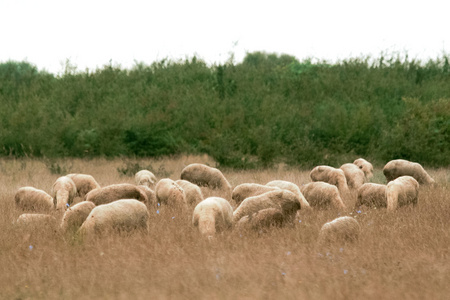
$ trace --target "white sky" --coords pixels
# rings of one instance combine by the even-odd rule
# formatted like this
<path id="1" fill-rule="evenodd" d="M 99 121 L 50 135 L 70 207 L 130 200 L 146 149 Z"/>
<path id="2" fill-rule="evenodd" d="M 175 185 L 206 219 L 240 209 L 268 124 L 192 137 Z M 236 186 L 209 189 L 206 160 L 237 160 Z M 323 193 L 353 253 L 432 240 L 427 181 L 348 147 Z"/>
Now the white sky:
<path id="1" fill-rule="evenodd" d="M 136 61 L 148 64 L 166 58 L 177 60 L 195 55 L 210 64 L 225 62 L 234 53 L 236 62 L 240 62 L 247 52 L 262 51 L 289 54 L 301 60 L 307 58 L 325 59 L 331 62 L 341 59 L 371 55 L 378 58 L 383 51 L 389 53 L 398 52 L 403 55 L 407 52 L 409 57 L 423 60 L 440 57 L 450 51 L 450 2 L 432 0 L 416 2 L 399 0 L 357 0 L 267 1 L 229 0 L 225 1 L 179 0 L 163 0 L 153 1 L 131 0 L 122 1 L 88 0 L 69 1 L 59 0 L 0 0 L 0 62 L 25 60 L 55 74 L 62 72 L 64 63 L 67 59 L 80 70 L 100 68 L 111 60 L 113 64 L 130 69 Z"/>

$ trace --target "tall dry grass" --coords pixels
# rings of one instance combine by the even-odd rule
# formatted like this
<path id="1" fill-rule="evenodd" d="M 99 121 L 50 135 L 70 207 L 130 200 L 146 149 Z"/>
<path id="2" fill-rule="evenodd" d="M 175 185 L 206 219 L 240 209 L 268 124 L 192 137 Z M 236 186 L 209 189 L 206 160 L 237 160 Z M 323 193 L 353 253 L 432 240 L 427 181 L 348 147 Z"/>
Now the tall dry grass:
<path id="1" fill-rule="evenodd" d="M 318 247 L 316 243 L 320 226 L 340 215 L 335 211 L 302 212 L 293 226 L 280 229 L 275 228 L 265 232 L 226 232 L 209 241 L 201 237 L 191 224 L 190 215 L 176 215 L 163 206 L 151 212 L 150 232 L 146 235 L 114 236 L 86 241 L 54 230 L 36 229 L 25 231 L 12 224 L 20 213 L 15 210 L 13 200 L 15 191 L 22 186 L 30 185 L 49 191 L 53 182 L 59 175 L 50 173 L 49 164 L 41 160 L 0 160 L 0 299 L 11 299 L 228 299 L 448 299 L 450 288 L 450 226 L 449 168 L 429 171 L 439 184 L 436 188 L 421 187 L 418 207 L 402 207 L 390 215 L 384 210 L 350 209 L 346 214 L 352 215 L 360 222 L 362 229 L 359 241 L 354 244 L 340 245 L 327 249 Z M 94 176 L 102 186 L 113 183 L 133 182 L 133 178 L 121 176 L 117 169 L 124 165 L 122 160 L 61 160 L 56 163 L 66 171 L 88 173 Z M 300 184 L 309 182 L 308 171 L 281 168 L 261 171 L 224 171 L 232 185 L 248 182 L 265 183 L 274 179 L 284 179 Z M 179 158 L 154 161 L 138 160 L 139 165 L 151 165 L 157 170 L 162 165 L 172 179 L 177 179 L 183 167 L 191 162 L 212 162 L 206 158 L 192 157 Z M 374 182 L 384 182 L 381 171 L 376 169 Z M 346 199 L 346 205 L 352 206 L 352 199 Z M 214 194 L 204 189 L 207 195 Z"/>

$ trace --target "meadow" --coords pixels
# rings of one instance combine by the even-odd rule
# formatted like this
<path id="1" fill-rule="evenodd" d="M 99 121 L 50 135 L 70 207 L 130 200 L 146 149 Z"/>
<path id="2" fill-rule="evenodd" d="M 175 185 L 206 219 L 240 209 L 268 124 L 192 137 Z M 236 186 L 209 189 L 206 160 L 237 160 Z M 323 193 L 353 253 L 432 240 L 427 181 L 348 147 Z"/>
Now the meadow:
<path id="1" fill-rule="evenodd" d="M 447 299 L 450 292 L 450 170 L 446 168 L 427 169 L 437 182 L 437 187 L 421 187 L 417 207 L 402 207 L 392 214 L 383 209 L 353 208 L 354 198 L 344 199 L 349 209 L 344 213 L 328 210 L 301 211 L 294 224 L 283 228 L 272 228 L 266 231 L 230 231 L 217 235 L 212 241 L 202 238 L 192 225 L 190 215 L 178 215 L 163 206 L 150 212 L 151 220 L 148 234 L 116 235 L 87 241 L 56 231 L 47 231 L 37 228 L 27 232 L 12 223 L 19 215 L 14 206 L 14 194 L 19 187 L 32 186 L 49 191 L 53 183 L 59 176 L 74 172 L 92 174 L 102 186 L 114 183 L 134 183 L 133 173 L 140 168 L 152 169 L 158 178 L 169 177 L 176 180 L 184 166 L 197 161 L 215 166 L 216 162 L 208 156 L 188 156 L 184 155 L 156 159 L 142 158 L 45 159 L 27 158 L 4 158 L 0 160 L 0 264 L 0 299 L 7 299 L 436 299 Z M 309 182 L 309 169 L 280 164 L 272 167 L 249 170 L 221 169 L 233 186 L 246 182 L 266 183 L 274 179 L 289 180 L 299 185 Z M 324 223 L 344 214 L 356 217 L 362 228 L 359 240 L 351 244 L 338 244 L 328 248 L 319 247 L 317 243 L 318 232 Z M 380 165 L 375 165 L 373 182 L 386 183 Z M 208 196 L 215 194 L 203 187 L 203 192 Z"/>

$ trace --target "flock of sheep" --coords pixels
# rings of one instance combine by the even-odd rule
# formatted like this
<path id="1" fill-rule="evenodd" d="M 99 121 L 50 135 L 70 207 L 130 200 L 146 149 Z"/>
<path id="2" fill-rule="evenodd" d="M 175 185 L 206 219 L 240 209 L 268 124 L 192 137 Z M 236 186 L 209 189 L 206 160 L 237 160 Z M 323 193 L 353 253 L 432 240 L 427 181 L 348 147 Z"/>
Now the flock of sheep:
<path id="1" fill-rule="evenodd" d="M 201 164 L 190 164 L 182 170 L 179 181 L 165 178 L 158 181 L 154 174 L 147 170 L 142 170 L 135 174 L 136 184 L 117 184 L 101 187 L 92 175 L 82 174 L 70 174 L 58 178 L 53 185 L 50 195 L 42 190 L 31 187 L 20 187 L 15 195 L 15 206 L 22 213 L 14 223 L 18 226 L 44 226 L 50 222 L 58 222 L 61 230 L 86 236 L 97 236 L 107 234 L 113 231 L 128 232 L 139 230 L 147 230 L 151 220 L 149 211 L 161 205 L 166 206 L 185 215 L 192 214 L 192 224 L 203 236 L 211 238 L 218 232 L 226 230 L 248 228 L 259 230 L 273 226 L 281 227 L 293 223 L 300 210 L 333 209 L 345 211 L 347 208 L 343 199 L 357 193 L 356 207 L 364 205 L 368 207 L 386 208 L 388 212 L 409 204 L 417 205 L 418 199 L 419 185 L 435 185 L 434 181 L 420 164 L 400 159 L 391 161 L 384 166 L 383 172 L 388 182 L 387 186 L 368 182 L 373 175 L 373 165 L 361 158 L 337 168 L 317 165 L 310 173 L 312 182 L 299 186 L 289 181 L 275 180 L 264 185 L 253 183 L 242 183 L 233 188 L 220 170 Z M 328 242 L 338 239 L 351 241 L 358 238 L 360 227 L 357 221 L 352 217 L 345 215 L 323 225 L 319 235 L 319 242 Z M 207 187 L 222 196 L 203 197 L 201 186 Z M 75 197 L 79 197 L 83 200 L 74 204 Z"/>

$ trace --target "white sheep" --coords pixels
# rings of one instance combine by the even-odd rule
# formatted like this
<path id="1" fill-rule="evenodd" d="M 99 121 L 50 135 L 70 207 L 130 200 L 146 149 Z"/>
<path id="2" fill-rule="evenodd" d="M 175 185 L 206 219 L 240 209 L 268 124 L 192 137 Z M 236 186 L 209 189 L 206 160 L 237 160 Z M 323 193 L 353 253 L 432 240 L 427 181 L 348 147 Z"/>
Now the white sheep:
<path id="1" fill-rule="evenodd" d="M 334 168 L 329 166 L 325 166 L 321 165 L 323 166 L 318 166 L 314 168 L 310 173 L 310 177 L 314 182 L 318 181 L 322 181 L 336 186 L 341 194 L 342 198 L 349 194 L 349 190 L 346 178 L 343 170 Z"/>
<path id="2" fill-rule="evenodd" d="M 266 186 L 276 187 L 290 191 L 293 193 L 297 196 L 301 206 L 301 209 L 311 209 L 310 205 L 300 190 L 300 188 L 295 184 L 291 182 L 282 180 L 273 180 L 266 184 Z"/>
<path id="3" fill-rule="evenodd" d="M 112 232 L 126 232 L 141 231 L 148 232 L 149 213 L 145 204 L 135 199 L 123 199 L 96 206 L 90 213 L 77 232 L 88 236 L 97 235 L 105 235 Z"/>
<path id="4" fill-rule="evenodd" d="M 197 185 L 185 180 L 176 180 L 175 182 L 185 191 L 186 199 L 187 203 L 190 205 L 195 207 L 197 204 L 204 200 L 203 194 L 200 187 Z"/>
<path id="5" fill-rule="evenodd" d="M 65 212 L 60 225 L 61 229 L 65 232 L 70 231 L 75 231 L 79 229 L 90 213 L 95 207 L 94 203 L 90 201 L 82 201 L 68 208 Z"/>
<path id="6" fill-rule="evenodd" d="M 266 208 L 259 211 L 251 215 L 244 216 L 236 223 L 236 227 L 238 230 L 247 228 L 258 231 L 273 227 L 282 227 L 285 223 L 285 219 L 282 212 L 280 208 Z"/>
<path id="7" fill-rule="evenodd" d="M 183 189 L 176 183 L 172 179 L 168 178 L 164 178 L 159 181 L 156 185 L 155 190 L 157 200 L 159 203 L 168 205 L 170 207 L 177 209 L 186 209 L 187 207 L 186 195 Z"/>
<path id="8" fill-rule="evenodd" d="M 192 223 L 194 227 L 198 227 L 198 229 L 203 236 L 210 237 L 214 236 L 216 232 L 220 232 L 231 228 L 233 219 L 233 210 L 230 204 L 226 199 L 219 197 L 210 197 L 197 204 L 194 210 L 192 219 Z"/>
<path id="9" fill-rule="evenodd" d="M 369 162 L 366 160 L 362 158 L 358 158 L 360 159 L 356 159 L 353 163 L 354 164 L 357 166 L 364 172 L 366 180 L 368 181 L 369 180 L 373 177 L 373 165 Z"/>
<path id="10" fill-rule="evenodd" d="M 326 243 L 343 242 L 352 242 L 356 241 L 359 237 L 360 233 L 360 226 L 356 219 L 348 216 L 346 216 L 337 218 L 332 221 L 325 223 L 321 228 L 319 235 L 318 241 L 322 244 Z"/>
<path id="11" fill-rule="evenodd" d="M 215 168 L 202 164 L 195 163 L 187 166 L 182 170 L 180 177 L 181 179 L 189 181 L 200 186 L 204 186 L 221 191 L 226 199 L 231 200 L 232 187 L 221 171 Z"/>
<path id="12" fill-rule="evenodd" d="M 287 190 L 281 189 L 268 192 L 260 195 L 247 198 L 243 200 L 233 213 L 233 222 L 236 223 L 245 216 L 250 216 L 255 213 L 263 209 L 270 208 L 275 208 L 280 209 L 286 222 L 292 221 L 295 217 L 297 212 L 300 208 L 300 203 L 298 199 L 298 196 Z"/>
<path id="13" fill-rule="evenodd" d="M 416 179 L 411 176 L 401 176 L 391 181 L 387 185 L 386 189 L 387 209 L 389 211 L 395 211 L 398 207 L 410 204 L 416 205 L 418 201 L 419 188 L 419 184 Z"/>
<path id="14" fill-rule="evenodd" d="M 77 193 L 76 185 L 72 179 L 66 176 L 63 176 L 58 178 L 55 182 L 52 187 L 51 195 L 56 203 L 56 209 L 60 212 L 64 212 L 68 205 L 72 204 L 75 197 Z"/>
<path id="15" fill-rule="evenodd" d="M 72 179 L 75 184 L 77 191 L 77 195 L 84 200 L 87 193 L 89 193 L 91 190 L 101 188 L 101 187 L 92 175 L 75 173 L 74 173 L 66 175 L 66 176 Z"/>
<path id="16" fill-rule="evenodd" d="M 109 203 L 117 200 L 124 199 L 135 199 L 145 203 L 149 202 L 148 201 L 147 196 L 142 189 L 132 184 L 123 183 L 121 184 L 114 184 L 90 191 L 86 196 L 86 201 L 90 201 L 97 205 Z"/>
<path id="17" fill-rule="evenodd" d="M 352 163 L 345 163 L 347 164 L 343 164 L 340 168 L 344 173 L 347 181 L 348 187 L 352 189 L 357 189 L 365 183 L 365 175 L 363 171 L 356 165 Z"/>
<path id="18" fill-rule="evenodd" d="M 152 208 L 156 206 L 157 202 L 156 193 L 149 187 L 145 185 L 138 185 L 137 188 L 138 188 L 145 194 L 147 198 L 146 204 L 149 208 L 153 207 Z"/>
<path id="19" fill-rule="evenodd" d="M 315 208 L 333 208 L 345 211 L 346 207 L 344 203 L 336 186 L 322 181 L 318 181 L 316 182 L 312 182 L 301 186 L 300 189 L 310 205 Z"/>
<path id="20" fill-rule="evenodd" d="M 153 188 L 157 181 L 157 179 L 156 177 L 151 171 L 147 170 L 139 170 L 135 175 L 136 186 L 137 185 L 144 185 L 150 187 L 148 188 Z"/>
<path id="21" fill-rule="evenodd" d="M 32 187 L 20 187 L 17 191 L 14 198 L 16 207 L 21 210 L 31 212 L 39 212 L 44 213 L 49 212 L 55 209 L 54 200 L 49 194 L 42 190 Z"/>
<path id="22" fill-rule="evenodd" d="M 260 195 L 270 191 L 281 189 L 278 187 L 263 185 L 255 183 L 244 183 L 238 185 L 233 189 L 232 194 L 232 198 L 238 206 L 244 199 L 245 199 L 249 197 Z"/>
<path id="23" fill-rule="evenodd" d="M 428 184 L 432 185 L 435 184 L 435 180 L 429 175 L 419 163 L 409 161 L 401 159 L 392 160 L 385 165 L 383 169 L 383 172 L 388 182 L 393 180 L 401 176 L 412 176 L 421 184 L 427 185 Z"/>
<path id="24" fill-rule="evenodd" d="M 53 216 L 48 214 L 34 213 L 25 213 L 20 215 L 14 223 L 14 225 L 20 228 L 24 228 L 34 230 L 44 230 L 49 232 L 57 227 L 56 218 Z"/>
<path id="25" fill-rule="evenodd" d="M 369 207 L 373 207 L 378 208 L 387 207 L 386 189 L 386 185 L 380 184 L 370 183 L 366 183 L 360 187 L 357 192 L 357 200 L 355 204 L 355 208 L 364 205 Z"/>

